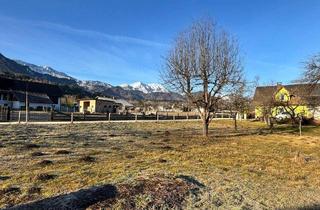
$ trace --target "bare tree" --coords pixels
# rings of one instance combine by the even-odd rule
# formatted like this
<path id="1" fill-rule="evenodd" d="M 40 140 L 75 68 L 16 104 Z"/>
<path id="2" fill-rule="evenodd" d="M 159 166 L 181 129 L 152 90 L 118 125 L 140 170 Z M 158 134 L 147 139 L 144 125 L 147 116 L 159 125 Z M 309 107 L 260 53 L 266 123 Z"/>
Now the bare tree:
<path id="1" fill-rule="evenodd" d="M 308 84 L 306 91 L 307 91 L 308 99 L 308 104 L 313 113 L 312 112 L 313 117 L 314 117 L 316 113 L 320 111 L 319 108 L 319 101 L 318 97 L 314 96 L 315 93 L 319 87 L 320 83 L 320 53 L 316 54 L 310 58 L 305 62 L 304 63 L 304 71 L 302 77 L 303 78 L 297 81 L 307 84 Z"/>
<path id="2" fill-rule="evenodd" d="M 303 74 L 303 78 L 302 81 L 303 81 L 310 84 L 316 84 L 320 82 L 320 53 L 319 53 L 310 58 L 306 63 L 305 61 L 305 70 Z"/>
<path id="3" fill-rule="evenodd" d="M 221 99 L 226 95 L 241 81 L 242 75 L 242 69 L 238 45 L 235 39 L 222 29 L 218 28 L 216 24 L 209 20 L 203 20 L 194 23 L 189 29 L 179 35 L 176 40 L 166 59 L 166 67 L 162 74 L 163 81 L 170 87 L 185 95 L 189 103 L 196 106 L 203 123 L 203 135 L 208 137 L 208 128 L 213 116 L 212 114 L 218 109 L 218 105 Z"/>

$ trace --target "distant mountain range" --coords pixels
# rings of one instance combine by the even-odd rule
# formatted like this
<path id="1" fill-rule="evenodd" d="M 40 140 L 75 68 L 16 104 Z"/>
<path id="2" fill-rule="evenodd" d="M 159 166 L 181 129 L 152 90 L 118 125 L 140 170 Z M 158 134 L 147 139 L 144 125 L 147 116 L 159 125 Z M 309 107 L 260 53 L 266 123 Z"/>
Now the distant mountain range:
<path id="1" fill-rule="evenodd" d="M 147 100 L 170 101 L 180 101 L 184 98 L 179 94 L 169 91 L 160 84 L 155 83 L 147 84 L 141 82 L 137 82 L 130 84 L 123 84 L 119 86 L 115 86 L 101 81 L 93 81 L 79 80 L 70 76 L 65 73 L 56 70 L 48 66 L 41 66 L 18 60 L 13 60 L 3 56 L 0 52 L 0 77 L 9 77 L 17 79 L 25 79 L 44 82 L 47 83 L 52 83 L 65 87 L 62 89 L 69 90 L 65 93 L 92 97 L 97 95 L 121 98 L 131 100 Z"/>
<path id="2" fill-rule="evenodd" d="M 142 92 L 146 94 L 158 92 L 165 93 L 169 93 L 169 92 L 165 87 L 160 84 L 154 83 L 147 84 L 140 82 L 136 82 L 129 85 L 127 84 L 123 84 L 119 86 L 126 90 L 137 90 Z"/>

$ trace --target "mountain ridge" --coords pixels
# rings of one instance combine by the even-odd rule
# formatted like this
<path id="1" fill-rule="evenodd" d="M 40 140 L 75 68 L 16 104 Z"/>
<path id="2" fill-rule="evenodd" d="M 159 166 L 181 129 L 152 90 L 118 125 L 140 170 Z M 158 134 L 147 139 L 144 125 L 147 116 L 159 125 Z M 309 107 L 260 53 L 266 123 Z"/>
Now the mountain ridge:
<path id="1" fill-rule="evenodd" d="M 58 71 L 54 69 L 49 66 L 41 66 L 33 64 L 20 60 L 13 60 L 16 62 L 21 65 L 29 67 L 32 70 L 41 74 L 46 74 L 50 75 L 54 77 L 62 78 L 71 80 L 75 80 L 76 79 L 72 77 L 63 72 L 59 71 Z"/>
<path id="2" fill-rule="evenodd" d="M 183 100 L 183 97 L 179 94 L 168 91 L 167 89 L 160 84 L 156 83 L 150 83 L 136 82 L 129 85 L 122 85 L 114 86 L 106 82 L 91 80 L 79 80 L 63 72 L 54 69 L 48 66 L 42 66 L 33 64 L 20 60 L 13 60 L 6 57 L 0 53 L 0 76 L 9 76 L 14 78 L 27 79 L 31 79 L 47 83 L 53 83 L 68 89 L 68 91 L 74 94 L 79 93 L 79 95 L 89 94 L 90 97 L 98 95 L 121 98 L 131 100 L 144 100 L 175 101 Z"/>

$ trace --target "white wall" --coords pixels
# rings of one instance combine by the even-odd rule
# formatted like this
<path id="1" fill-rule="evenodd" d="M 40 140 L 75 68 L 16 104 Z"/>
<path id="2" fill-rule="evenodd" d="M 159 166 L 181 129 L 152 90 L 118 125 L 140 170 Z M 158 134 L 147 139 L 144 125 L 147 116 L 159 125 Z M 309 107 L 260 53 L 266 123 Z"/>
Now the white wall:
<path id="1" fill-rule="evenodd" d="M 0 100 L 0 105 L 3 106 L 5 105 L 3 104 L 7 104 L 8 106 L 12 106 L 12 102 L 10 101 L 4 100 Z"/>
<path id="2" fill-rule="evenodd" d="M 51 108 L 53 104 L 49 104 L 37 103 L 29 103 L 29 108 L 37 109 L 36 108 L 38 107 Z M 20 110 L 22 106 L 25 106 L 25 102 L 13 101 L 12 104 L 12 109 L 15 109 Z"/>
<path id="3" fill-rule="evenodd" d="M 25 106 L 24 105 L 23 101 L 22 103 L 18 101 L 13 101 L 12 104 L 12 109 L 20 109 L 21 106 Z"/>

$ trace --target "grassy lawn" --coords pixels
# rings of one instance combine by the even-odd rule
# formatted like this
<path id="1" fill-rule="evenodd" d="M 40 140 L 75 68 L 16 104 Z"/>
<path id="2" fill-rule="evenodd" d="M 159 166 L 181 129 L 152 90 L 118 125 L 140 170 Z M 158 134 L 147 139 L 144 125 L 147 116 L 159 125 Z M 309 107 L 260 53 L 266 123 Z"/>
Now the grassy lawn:
<path id="1" fill-rule="evenodd" d="M 183 208 L 214 208 L 218 207 L 222 209 L 270 209 L 306 207 L 311 207 L 320 203 L 320 127 L 305 127 L 301 138 L 292 127 L 280 126 L 276 127 L 274 133 L 270 134 L 266 129 L 265 125 L 259 122 L 239 122 L 239 130 L 234 132 L 232 121 L 214 121 L 210 128 L 210 135 L 208 139 L 201 137 L 201 123 L 197 122 L 126 123 L 82 124 L 66 125 L 1 125 L 0 132 L 0 208 L 6 207 L 74 191 L 96 185 L 111 184 L 122 186 L 135 183 L 139 180 L 158 177 L 186 177 L 201 185 L 198 192 L 189 195 L 183 198 Z M 146 194 L 132 195 L 137 209 L 147 206 L 148 201 L 154 199 Z M 114 203 L 114 207 L 122 208 L 120 203 L 127 198 L 123 197 Z"/>

